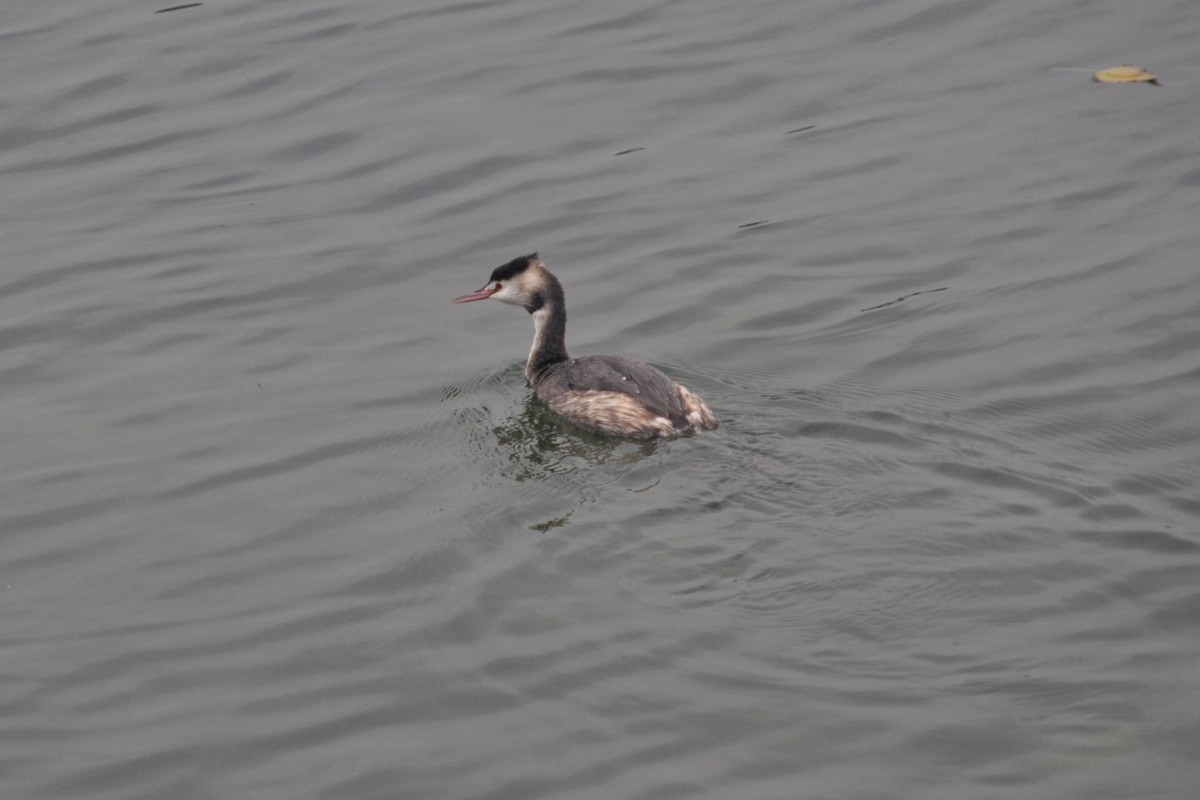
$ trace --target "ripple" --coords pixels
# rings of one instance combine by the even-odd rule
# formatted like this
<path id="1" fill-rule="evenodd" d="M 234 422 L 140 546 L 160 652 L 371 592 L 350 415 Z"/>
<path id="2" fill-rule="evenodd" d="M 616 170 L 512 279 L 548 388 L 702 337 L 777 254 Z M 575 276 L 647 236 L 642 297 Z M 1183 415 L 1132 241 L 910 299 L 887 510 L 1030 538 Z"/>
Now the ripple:
<path id="1" fill-rule="evenodd" d="M 8 193 L 0 297 L 3 620 L 3 797 L 389 797 L 648 797 L 896 796 L 1188 796 L 1196 769 L 1194 684 L 1197 596 L 1195 365 L 1194 110 L 1176 96 L 1197 36 L 1188 3 L 1086 8 L 1093 26 L 1137 32 L 1168 88 L 1102 87 L 1055 67 L 1098 59 L 1067 39 L 1083 4 L 798 4 L 774 0 L 739 6 L 494 4 L 211 4 L 172 14 L 68 1 L 13 9 L 0 30 L 9 80 L 0 153 Z M 630 353 L 658 364 L 709 399 L 722 418 L 719 432 L 648 445 L 595 438 L 557 421 L 532 397 L 521 372 L 529 321 L 511 308 L 452 315 L 448 301 L 514 254 L 541 248 L 567 285 L 574 351 Z"/>

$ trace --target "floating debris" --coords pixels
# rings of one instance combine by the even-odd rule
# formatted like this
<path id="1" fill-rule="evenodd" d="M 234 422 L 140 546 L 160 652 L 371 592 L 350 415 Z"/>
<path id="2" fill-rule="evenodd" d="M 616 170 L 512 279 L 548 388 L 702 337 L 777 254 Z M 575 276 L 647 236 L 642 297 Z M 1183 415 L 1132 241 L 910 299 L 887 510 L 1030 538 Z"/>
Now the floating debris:
<path id="1" fill-rule="evenodd" d="M 564 516 L 530 526 L 530 529 L 536 532 L 545 533 L 553 529 L 561 527 L 569 523 L 572 511 Z"/>
<path id="2" fill-rule="evenodd" d="M 1095 81 L 1103 83 L 1120 83 L 1143 82 L 1158 86 L 1162 85 L 1156 76 L 1140 68 L 1130 65 L 1122 65 L 1094 72 L 1093 77 Z"/>
<path id="3" fill-rule="evenodd" d="M 195 2 L 166 8 L 157 10 L 153 13 L 163 13 L 197 7 L 204 4 L 200 2 Z"/>
<path id="4" fill-rule="evenodd" d="M 640 151 L 647 149 L 643 147 L 636 147 L 629 149 L 625 150 L 615 153 L 616 156 L 624 155 Z"/>
<path id="5" fill-rule="evenodd" d="M 767 224 L 770 220 L 761 220 L 759 221 L 751 222 L 743 224 L 736 226 L 740 229 L 744 229 L 751 228 Z"/>
<path id="6" fill-rule="evenodd" d="M 814 129 L 818 126 L 815 125 L 807 126 L 787 131 L 786 134 L 793 134 L 802 132 Z"/>

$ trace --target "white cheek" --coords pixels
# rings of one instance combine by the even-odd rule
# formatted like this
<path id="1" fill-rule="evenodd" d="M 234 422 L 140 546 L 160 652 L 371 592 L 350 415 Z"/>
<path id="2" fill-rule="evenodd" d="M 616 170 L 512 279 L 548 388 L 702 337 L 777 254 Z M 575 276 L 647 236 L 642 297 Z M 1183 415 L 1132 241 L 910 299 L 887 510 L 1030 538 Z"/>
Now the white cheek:
<path id="1" fill-rule="evenodd" d="M 505 284 L 501 290 L 492 295 L 492 298 L 506 303 L 519 305 L 521 302 L 517 297 L 517 292 L 514 284 Z"/>

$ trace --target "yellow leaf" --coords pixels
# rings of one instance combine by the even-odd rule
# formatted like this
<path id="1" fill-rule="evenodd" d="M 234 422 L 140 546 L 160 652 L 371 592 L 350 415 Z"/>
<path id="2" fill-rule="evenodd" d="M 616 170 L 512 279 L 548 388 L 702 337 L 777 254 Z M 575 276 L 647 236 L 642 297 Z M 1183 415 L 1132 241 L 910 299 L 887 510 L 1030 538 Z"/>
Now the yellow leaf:
<path id="1" fill-rule="evenodd" d="M 1106 83 L 1146 82 L 1157 86 L 1161 85 L 1156 76 L 1140 68 L 1130 65 L 1124 65 L 1097 71 L 1093 76 L 1096 81 Z"/>

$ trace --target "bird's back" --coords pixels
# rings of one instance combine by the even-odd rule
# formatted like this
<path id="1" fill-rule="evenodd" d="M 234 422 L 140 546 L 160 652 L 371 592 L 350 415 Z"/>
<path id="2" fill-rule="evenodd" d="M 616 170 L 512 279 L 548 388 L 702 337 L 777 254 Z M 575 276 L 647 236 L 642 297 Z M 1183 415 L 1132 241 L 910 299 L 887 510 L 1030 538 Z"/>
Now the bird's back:
<path id="1" fill-rule="evenodd" d="M 643 362 L 624 357 L 599 355 L 565 360 L 549 366 L 536 376 L 535 387 L 538 396 L 554 411 L 580 425 L 603 433 L 639 437 L 670 436 L 696 428 L 709 429 L 716 427 L 716 422 L 706 405 L 687 389 L 673 382 L 657 368 Z M 699 402 L 699 412 L 692 406 Z"/>

